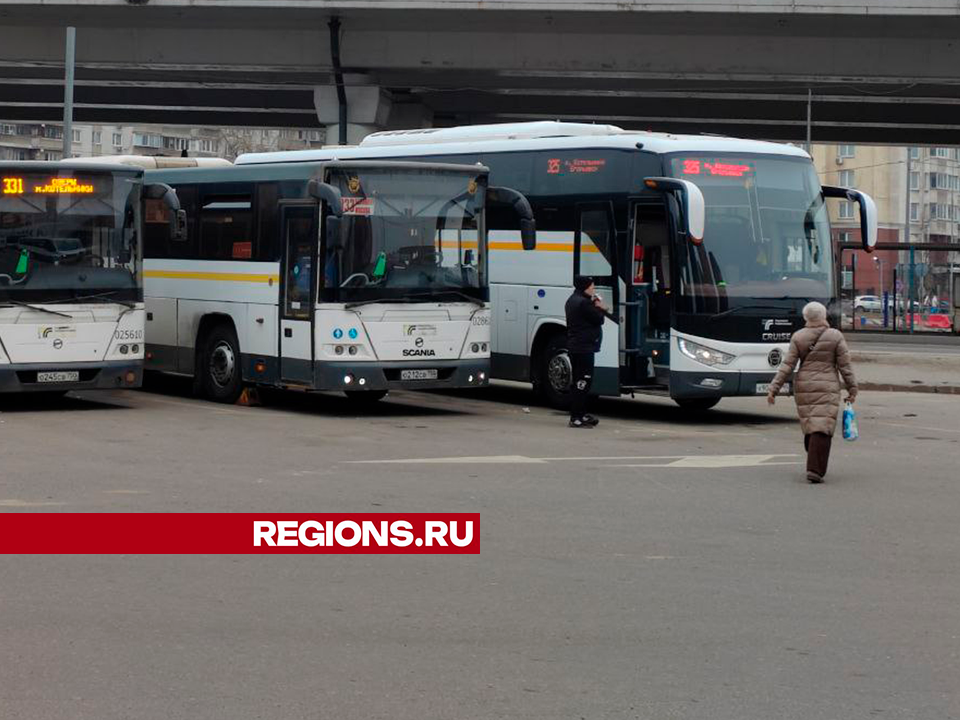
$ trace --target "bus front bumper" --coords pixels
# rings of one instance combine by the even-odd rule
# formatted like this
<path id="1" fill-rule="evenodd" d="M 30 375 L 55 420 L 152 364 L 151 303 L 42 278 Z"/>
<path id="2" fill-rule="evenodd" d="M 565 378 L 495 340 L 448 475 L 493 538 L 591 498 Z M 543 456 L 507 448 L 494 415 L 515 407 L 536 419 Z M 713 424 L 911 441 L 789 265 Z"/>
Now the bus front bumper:
<path id="1" fill-rule="evenodd" d="M 689 399 L 743 396 L 765 396 L 769 385 L 776 375 L 776 371 L 760 372 L 698 372 L 683 372 L 673 371 L 670 375 L 670 396 L 675 399 Z"/>
<path id="2" fill-rule="evenodd" d="M 142 383 L 142 362 L 115 361 L 111 362 L 73 363 L 56 364 L 39 363 L 0 365 L 0 393 L 35 392 L 59 392 L 77 390 L 139 388 Z M 77 380 L 55 381 L 38 381 L 39 373 L 77 373 Z"/>
<path id="3" fill-rule="evenodd" d="M 437 361 L 413 366 L 408 362 L 380 363 L 322 362 L 315 366 L 315 386 L 318 390 L 379 391 L 397 389 L 419 390 L 424 389 L 446 389 L 482 387 L 489 384 L 490 364 L 488 358 L 467 360 Z M 409 371 L 413 371 L 412 378 Z"/>

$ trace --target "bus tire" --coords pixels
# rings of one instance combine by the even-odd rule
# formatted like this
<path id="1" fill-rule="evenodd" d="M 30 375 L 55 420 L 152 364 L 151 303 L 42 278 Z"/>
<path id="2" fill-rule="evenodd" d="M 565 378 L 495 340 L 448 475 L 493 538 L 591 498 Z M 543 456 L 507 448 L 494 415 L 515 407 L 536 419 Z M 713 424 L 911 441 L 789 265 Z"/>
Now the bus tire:
<path id="1" fill-rule="evenodd" d="M 224 323 L 217 323 L 205 335 L 199 371 L 201 388 L 205 396 L 212 401 L 233 405 L 239 398 L 243 389 L 240 348 L 236 333 L 232 327 Z"/>
<path id="2" fill-rule="evenodd" d="M 345 396 L 354 404 L 360 406 L 366 406 L 373 405 L 387 396 L 388 390 L 378 390 L 366 391 L 352 390 L 350 391 L 344 391 Z"/>
<path id="3" fill-rule="evenodd" d="M 674 398 L 674 402 L 682 409 L 696 413 L 708 411 L 717 405 L 720 401 L 719 397 L 713 398 L 696 398 L 680 399 Z"/>
<path id="4" fill-rule="evenodd" d="M 542 353 L 539 372 L 539 381 L 537 386 L 542 396 L 549 405 L 557 409 L 568 410 L 572 401 L 571 387 L 572 381 L 572 367 L 567 347 L 565 334 L 555 334 L 547 343 Z"/>

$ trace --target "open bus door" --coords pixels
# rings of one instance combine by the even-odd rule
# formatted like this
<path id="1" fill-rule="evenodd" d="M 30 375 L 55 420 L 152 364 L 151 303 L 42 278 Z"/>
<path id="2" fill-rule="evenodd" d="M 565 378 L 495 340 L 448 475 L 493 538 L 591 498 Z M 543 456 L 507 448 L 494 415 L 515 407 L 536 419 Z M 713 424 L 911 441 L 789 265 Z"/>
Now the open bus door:
<path id="1" fill-rule="evenodd" d="M 630 283 L 627 289 L 625 347 L 628 386 L 655 384 L 657 375 L 665 376 L 669 369 L 669 357 L 672 302 L 672 268 L 673 262 L 667 211 L 662 197 L 639 197 L 632 200 L 630 213 Z"/>
<path id="2" fill-rule="evenodd" d="M 577 206 L 578 223 L 574 241 L 573 276 L 586 275 L 594 278 L 595 292 L 599 294 L 613 317 L 618 317 L 618 305 L 620 301 L 620 287 L 617 270 L 616 237 L 613 210 L 611 203 L 584 203 Z M 620 395 L 620 349 L 619 327 L 606 320 L 601 347 L 595 358 L 593 390 L 597 394 Z"/>

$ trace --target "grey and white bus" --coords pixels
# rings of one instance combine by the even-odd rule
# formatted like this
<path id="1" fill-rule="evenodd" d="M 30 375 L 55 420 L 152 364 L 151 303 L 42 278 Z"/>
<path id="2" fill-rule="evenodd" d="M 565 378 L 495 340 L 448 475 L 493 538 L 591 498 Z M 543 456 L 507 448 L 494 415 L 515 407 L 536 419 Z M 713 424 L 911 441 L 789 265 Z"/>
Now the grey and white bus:
<path id="1" fill-rule="evenodd" d="M 384 132 L 368 136 L 358 147 L 242 155 L 236 164 L 313 162 L 331 157 L 422 160 L 484 164 L 491 168 L 491 181 L 515 187 L 531 201 L 537 225 L 537 252 L 524 254 L 516 234 L 491 221 L 490 283 L 494 314 L 492 369 L 494 378 L 531 381 L 558 407 L 568 403 L 571 368 L 566 351 L 563 306 L 576 274 L 591 274 L 617 320 L 606 322 L 594 380 L 595 393 L 614 395 L 632 391 L 670 396 L 683 407 L 706 410 L 725 396 L 763 395 L 785 353 L 790 334 L 801 325 L 800 309 L 808 300 L 822 300 L 836 313 L 837 282 L 825 197 L 838 197 L 860 205 L 864 247 L 870 251 L 876 241 L 876 210 L 872 199 L 859 191 L 821 186 L 808 153 L 794 146 L 720 137 L 629 132 L 608 125 L 538 122 L 500 125 Z"/>
<path id="2" fill-rule="evenodd" d="M 194 376 L 195 388 L 213 401 L 235 402 L 246 385 L 341 391 L 360 402 L 380 399 L 389 389 L 467 388 L 483 386 L 489 382 L 491 329 L 486 232 L 486 205 L 509 207 L 528 242 L 535 242 L 532 212 L 524 197 L 506 188 L 488 187 L 488 168 L 475 165 L 348 160 L 239 167 L 199 160 L 185 161 L 198 167 L 168 167 L 185 163 L 156 161 L 165 166 L 146 172 L 148 179 L 174 187 L 185 217 L 182 235 L 171 235 L 173 217 L 161 204 L 148 208 L 145 257 L 147 369 Z"/>
<path id="3" fill-rule="evenodd" d="M 144 187 L 142 169 L 66 161 L 0 163 L 0 392 L 65 392 L 71 390 L 138 387 L 141 383 L 144 352 L 144 316 L 142 263 L 144 202 L 157 202 L 175 215 L 178 210 L 175 194 L 168 187 L 155 184 Z"/>

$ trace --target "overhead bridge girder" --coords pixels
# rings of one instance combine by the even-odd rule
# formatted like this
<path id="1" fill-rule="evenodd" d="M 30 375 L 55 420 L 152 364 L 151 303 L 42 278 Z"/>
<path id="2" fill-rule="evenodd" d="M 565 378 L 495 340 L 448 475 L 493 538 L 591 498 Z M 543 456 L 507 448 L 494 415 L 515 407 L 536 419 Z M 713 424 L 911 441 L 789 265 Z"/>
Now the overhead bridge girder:
<path id="1" fill-rule="evenodd" d="M 867 3 L 868 13 L 801 2 L 738 3 L 725 13 L 703 13 L 704 3 L 688 2 L 669 6 L 635 2 L 518 2 L 456 3 L 407 4 L 389 1 L 353 2 L 341 14 L 343 71 L 364 81 L 348 84 L 347 97 L 375 93 L 378 102 L 372 120 L 361 119 L 362 101 L 356 100 L 350 123 L 375 127 L 413 121 L 413 126 L 544 118 L 577 119 L 675 131 L 703 131 L 801 141 L 806 135 L 808 89 L 812 94 L 813 140 L 955 143 L 960 126 L 960 42 L 960 15 L 938 0 L 925 0 L 923 10 L 895 8 L 892 3 Z M 331 125 L 324 90 L 333 84 L 327 22 L 336 2 L 206 3 L 159 0 L 135 8 L 124 2 L 0 4 L 0 114 L 11 119 L 57 120 L 61 114 L 63 34 L 55 23 L 77 23 L 76 118 L 82 122 L 143 122 L 227 125 Z"/>

